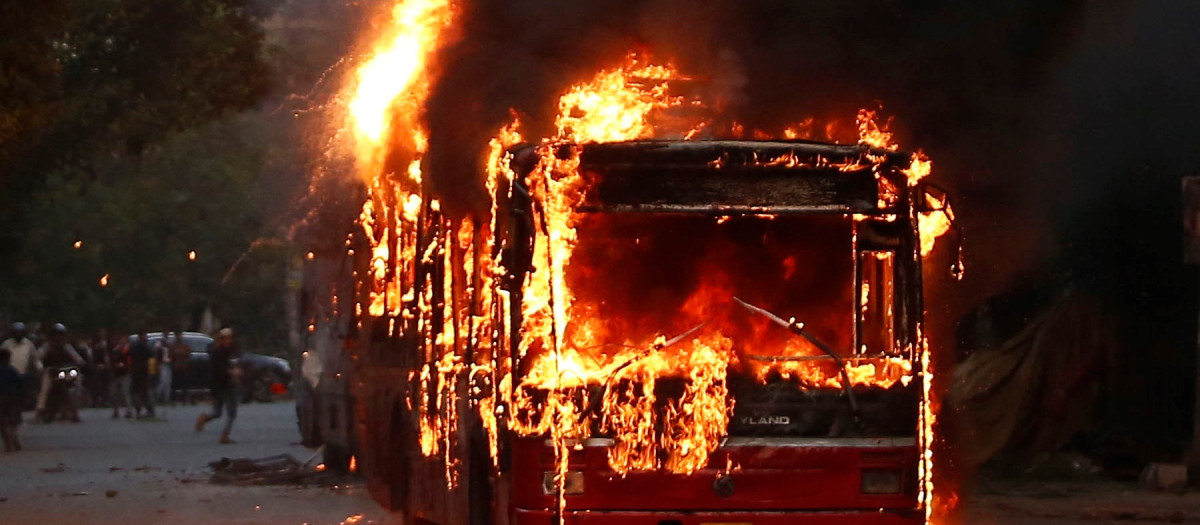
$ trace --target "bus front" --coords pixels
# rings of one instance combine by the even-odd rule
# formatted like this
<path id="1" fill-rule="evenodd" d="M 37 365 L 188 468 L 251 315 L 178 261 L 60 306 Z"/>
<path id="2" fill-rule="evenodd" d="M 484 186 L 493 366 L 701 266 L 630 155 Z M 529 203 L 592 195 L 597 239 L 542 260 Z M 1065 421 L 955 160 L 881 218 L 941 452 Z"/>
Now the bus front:
<path id="1" fill-rule="evenodd" d="M 923 522 L 921 324 L 920 234 L 917 217 L 927 200 L 923 189 L 906 181 L 907 155 L 872 148 L 799 142 L 640 141 L 569 146 L 525 156 L 510 192 L 509 238 L 503 260 L 514 283 L 510 329 L 514 351 L 509 426 L 509 519 L 514 523 L 697 525 L 813 523 L 909 524 Z"/>

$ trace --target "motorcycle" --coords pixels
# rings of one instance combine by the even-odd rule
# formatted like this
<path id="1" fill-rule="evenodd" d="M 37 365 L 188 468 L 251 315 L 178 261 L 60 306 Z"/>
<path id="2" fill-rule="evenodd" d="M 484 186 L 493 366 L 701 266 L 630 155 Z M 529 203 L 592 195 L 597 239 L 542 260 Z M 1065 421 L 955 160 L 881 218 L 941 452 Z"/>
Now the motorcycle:
<path id="1" fill-rule="evenodd" d="M 79 423 L 78 410 L 82 395 L 81 379 L 82 375 L 79 368 L 75 366 L 65 366 L 51 372 L 50 377 L 51 385 L 42 416 L 43 423 L 50 423 L 58 419 L 68 420 Z"/>

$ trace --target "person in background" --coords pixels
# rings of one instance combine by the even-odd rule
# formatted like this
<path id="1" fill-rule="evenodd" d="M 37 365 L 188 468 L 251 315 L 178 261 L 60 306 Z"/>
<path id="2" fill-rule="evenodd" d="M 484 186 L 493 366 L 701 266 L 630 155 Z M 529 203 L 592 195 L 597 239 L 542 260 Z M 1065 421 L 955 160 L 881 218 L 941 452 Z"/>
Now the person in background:
<path id="1" fill-rule="evenodd" d="M 181 386 L 185 388 L 188 386 L 181 381 L 177 381 L 176 378 L 183 378 L 187 376 L 191 353 L 191 349 L 185 342 L 182 330 L 177 330 L 172 340 L 168 350 L 172 371 L 172 379 L 171 388 L 177 388 Z M 189 401 L 190 397 L 186 391 L 182 393 L 181 399 Z"/>
<path id="2" fill-rule="evenodd" d="M 154 349 L 148 340 L 146 332 L 142 330 L 138 334 L 135 342 L 131 344 L 129 349 L 130 361 L 130 384 L 131 394 L 135 415 L 139 419 L 143 417 L 155 417 L 154 403 L 151 394 L 151 369 L 154 358 Z"/>
<path id="3" fill-rule="evenodd" d="M 112 403 L 109 384 L 111 380 L 110 357 L 109 358 L 110 348 L 107 332 L 102 329 L 97 332 L 91 344 L 92 354 L 92 373 L 86 376 L 85 379 L 90 379 L 89 390 L 91 397 L 91 403 L 93 407 L 107 407 Z"/>
<path id="4" fill-rule="evenodd" d="M 32 341 L 27 337 L 25 324 L 21 322 L 14 322 L 11 327 L 11 333 L 9 338 L 0 343 L 0 347 L 11 352 L 11 364 L 21 375 L 26 375 L 36 371 L 37 366 L 36 362 L 37 356 L 36 347 Z"/>
<path id="5" fill-rule="evenodd" d="M 18 437 L 19 426 L 22 420 L 21 407 L 24 398 L 25 390 L 26 375 L 19 372 L 11 363 L 12 352 L 6 348 L 0 348 L 0 437 L 2 437 L 5 452 L 13 452 L 20 451 L 22 447 Z"/>
<path id="6" fill-rule="evenodd" d="M 82 369 L 84 362 L 74 348 L 67 341 L 67 329 L 62 323 L 55 323 L 51 328 L 50 336 L 40 352 L 43 369 L 41 379 L 41 384 L 37 401 L 37 415 L 44 416 L 45 406 L 52 384 L 52 376 L 58 369 L 74 365 Z M 72 416 L 71 421 L 79 422 L 77 407 L 72 396 L 68 396 L 68 405 L 67 410 Z"/>
<path id="7" fill-rule="evenodd" d="M 27 336 L 25 323 L 20 322 L 14 322 L 11 327 L 11 333 L 9 338 L 0 343 L 0 347 L 11 352 L 11 364 L 25 379 L 24 386 L 25 390 L 22 394 L 20 407 L 24 408 L 29 401 L 33 399 L 31 388 L 34 384 L 32 378 L 41 368 L 41 363 L 35 343 Z"/>
<path id="8" fill-rule="evenodd" d="M 113 407 L 112 418 L 117 420 L 121 408 L 125 409 L 124 416 L 128 420 L 133 416 L 130 406 L 130 377 L 129 373 L 130 361 L 130 355 L 128 337 L 124 335 L 117 335 L 110 341 L 107 364 L 110 372 L 109 395 Z"/>
<path id="9" fill-rule="evenodd" d="M 232 329 L 227 327 L 220 330 L 218 337 L 208 348 L 210 363 L 211 381 L 210 386 L 215 410 L 212 414 L 200 413 L 194 427 L 198 433 L 203 430 L 207 422 L 221 417 L 223 407 L 226 413 L 226 421 L 219 442 L 223 444 L 233 443 L 230 434 L 237 412 L 237 389 L 242 373 L 238 360 L 241 356 L 241 351 L 234 341 Z"/>
<path id="10" fill-rule="evenodd" d="M 171 403 L 171 390 L 173 378 L 173 370 L 170 349 L 169 333 L 165 331 L 162 334 L 162 338 L 158 340 L 155 346 L 155 357 L 157 361 L 157 380 L 155 384 L 154 396 L 157 403 Z"/>

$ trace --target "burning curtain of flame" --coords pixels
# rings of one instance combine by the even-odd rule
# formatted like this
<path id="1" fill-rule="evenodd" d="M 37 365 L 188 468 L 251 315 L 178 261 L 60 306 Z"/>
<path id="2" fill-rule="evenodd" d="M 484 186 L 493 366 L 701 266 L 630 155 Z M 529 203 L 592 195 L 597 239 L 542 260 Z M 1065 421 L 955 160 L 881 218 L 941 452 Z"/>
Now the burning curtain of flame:
<path id="1" fill-rule="evenodd" d="M 386 26 L 370 56 L 356 71 L 352 96 L 348 104 L 348 118 L 354 133 L 358 169 L 367 182 L 370 199 L 364 203 L 360 221 L 372 246 L 371 273 L 373 282 L 369 314 L 381 317 L 388 308 L 394 310 L 412 290 L 401 285 L 402 276 L 392 268 L 394 260 L 411 260 L 415 258 L 415 226 L 423 203 L 419 188 L 421 177 L 420 159 L 427 147 L 427 130 L 420 116 L 431 86 L 431 57 L 441 44 L 454 19 L 454 9 L 449 0 L 402 0 L 393 5 L 390 23 Z M 392 148 L 410 152 L 411 158 L 404 173 L 410 180 L 403 186 L 389 183 L 383 160 Z"/>
<path id="2" fill-rule="evenodd" d="M 374 51 L 372 57 L 357 70 L 357 85 L 349 109 L 358 141 L 374 150 L 368 152 L 367 159 L 378 160 L 377 153 L 387 138 L 394 123 L 419 124 L 418 116 L 430 89 L 428 73 L 430 57 L 439 44 L 444 32 L 454 20 L 450 0 L 402 0 L 393 7 L 391 24 L 385 31 L 382 44 Z M 423 126 L 413 132 L 412 138 L 418 152 L 425 150 L 425 135 Z M 401 107 L 393 108 L 398 103 Z"/>

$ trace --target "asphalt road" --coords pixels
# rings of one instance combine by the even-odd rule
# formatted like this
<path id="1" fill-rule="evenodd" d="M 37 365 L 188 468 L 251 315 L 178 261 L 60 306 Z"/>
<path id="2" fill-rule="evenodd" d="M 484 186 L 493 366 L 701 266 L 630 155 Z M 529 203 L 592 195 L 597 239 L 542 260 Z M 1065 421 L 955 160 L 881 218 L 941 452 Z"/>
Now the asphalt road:
<path id="1" fill-rule="evenodd" d="M 175 524 L 217 525 L 339 524 L 353 516 L 364 515 L 358 523 L 394 523 L 356 484 L 333 487 L 234 487 L 209 484 L 209 463 L 224 457 L 256 458 L 287 453 L 305 462 L 314 452 L 300 446 L 292 403 L 242 404 L 232 436 L 236 444 L 218 444 L 220 425 L 215 421 L 201 434 L 192 429 L 197 415 L 206 406 L 159 407 L 160 421 L 111 420 L 109 410 L 93 409 L 82 411 L 83 423 L 25 424 L 20 431 L 25 451 L 0 455 L 0 525 L 47 525 L 65 523 L 108 525 Z"/>
<path id="2" fill-rule="evenodd" d="M 213 422 L 203 434 L 194 432 L 193 423 L 204 406 L 160 407 L 160 421 L 110 420 L 108 410 L 84 410 L 82 423 L 27 424 L 22 427 L 23 453 L 0 454 L 0 525 L 56 525 L 60 523 L 111 525 L 169 524 L 176 525 L 285 525 L 354 523 L 365 524 L 398 525 L 398 520 L 384 512 L 367 496 L 360 482 L 307 488 L 272 486 L 233 487 L 209 484 L 209 463 L 224 457 L 257 458 L 287 453 L 304 462 L 314 453 L 300 446 L 291 402 L 242 405 L 233 434 L 236 444 L 218 445 L 219 422 Z M 1152 493 L 1125 485 L 1103 484 L 1025 485 L 975 497 L 959 523 L 974 525 L 1060 525 L 1090 523 L 1171 522 L 1200 523 L 1200 493 L 1176 494 Z"/>

